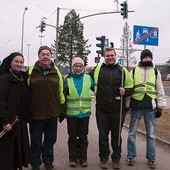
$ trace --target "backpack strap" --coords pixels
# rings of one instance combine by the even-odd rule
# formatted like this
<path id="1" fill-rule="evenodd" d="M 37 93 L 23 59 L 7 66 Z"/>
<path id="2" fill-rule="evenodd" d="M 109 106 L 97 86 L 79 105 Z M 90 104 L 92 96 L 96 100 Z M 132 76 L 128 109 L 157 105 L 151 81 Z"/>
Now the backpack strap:
<path id="1" fill-rule="evenodd" d="M 157 80 L 158 71 L 155 67 L 154 69 L 156 78 Z"/>

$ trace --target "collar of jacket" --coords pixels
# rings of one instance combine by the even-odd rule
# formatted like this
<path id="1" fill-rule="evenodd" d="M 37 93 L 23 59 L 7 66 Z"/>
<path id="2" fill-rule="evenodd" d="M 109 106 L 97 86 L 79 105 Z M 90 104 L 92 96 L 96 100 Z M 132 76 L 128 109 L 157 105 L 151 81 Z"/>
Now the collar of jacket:
<path id="1" fill-rule="evenodd" d="M 43 72 L 43 71 L 42 67 L 39 66 L 39 62 L 38 60 L 35 64 L 34 68 Z M 46 68 L 50 70 L 50 73 L 52 71 L 56 72 L 54 65 L 53 61 L 52 63 L 51 61 L 50 67 Z"/>
<path id="2" fill-rule="evenodd" d="M 102 67 L 112 68 L 116 68 L 118 65 L 118 63 L 114 64 L 109 64 L 111 65 L 104 63 L 103 62 Z"/>
<path id="3" fill-rule="evenodd" d="M 77 74 L 73 71 L 71 71 L 68 76 L 69 77 L 78 77 L 76 78 L 81 77 L 83 76 L 85 72 L 84 71 L 80 74 Z"/>

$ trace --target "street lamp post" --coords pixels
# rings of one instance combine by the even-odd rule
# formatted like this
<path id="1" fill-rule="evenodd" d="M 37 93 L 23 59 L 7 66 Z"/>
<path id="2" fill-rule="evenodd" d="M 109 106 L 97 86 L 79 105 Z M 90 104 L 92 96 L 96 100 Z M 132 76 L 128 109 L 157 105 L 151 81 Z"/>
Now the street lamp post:
<path id="1" fill-rule="evenodd" d="M 40 46 L 42 46 L 42 38 L 45 36 L 39 35 L 40 39 Z"/>
<path id="2" fill-rule="evenodd" d="M 29 48 L 31 44 L 26 44 L 28 47 L 28 51 L 27 62 L 27 66 L 29 66 Z"/>
<path id="3" fill-rule="evenodd" d="M 25 13 L 28 9 L 29 8 L 25 7 L 22 20 L 22 34 L 21 47 L 21 54 L 23 54 L 23 46 L 24 32 L 24 21 Z"/>
<path id="4" fill-rule="evenodd" d="M 55 46 L 56 50 L 56 61 L 55 61 L 57 65 L 57 61 L 58 47 L 58 37 L 59 23 L 59 13 L 60 9 L 58 6 L 57 10 L 57 14 L 56 27 L 56 42 Z"/>

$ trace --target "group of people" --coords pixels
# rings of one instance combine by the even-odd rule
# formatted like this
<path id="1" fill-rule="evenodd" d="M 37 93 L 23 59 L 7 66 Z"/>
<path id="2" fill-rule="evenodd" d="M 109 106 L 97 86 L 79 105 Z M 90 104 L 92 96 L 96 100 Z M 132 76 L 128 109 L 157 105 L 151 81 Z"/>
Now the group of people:
<path id="1" fill-rule="evenodd" d="M 82 167 L 87 167 L 88 163 L 87 159 L 89 122 L 91 111 L 91 99 L 90 90 L 94 91 L 96 102 L 96 120 L 99 133 L 99 151 L 100 165 L 101 169 L 109 169 L 109 157 L 111 153 L 112 165 L 113 169 L 120 169 L 121 165 L 120 162 L 122 150 L 121 146 L 122 142 L 121 133 L 125 118 L 127 113 L 131 115 L 131 119 L 129 129 L 127 147 L 127 165 L 133 166 L 136 155 L 136 134 L 138 123 L 143 115 L 146 128 L 146 138 L 147 142 L 146 149 L 146 156 L 149 168 L 156 169 L 155 135 L 156 137 L 156 118 L 160 117 L 162 113 L 162 109 L 166 106 L 166 102 L 164 90 L 161 79 L 161 75 L 159 71 L 155 69 L 152 62 L 153 58 L 151 50 L 146 49 L 141 52 L 141 60 L 138 65 L 131 73 L 124 67 L 117 63 L 116 53 L 113 48 L 105 48 L 104 55 L 104 62 L 100 65 L 96 66 L 89 74 L 86 74 L 84 68 L 84 62 L 80 56 L 75 56 L 72 62 L 72 70 L 64 79 L 59 70 L 51 60 L 52 56 L 51 49 L 47 46 L 41 46 L 38 51 L 38 61 L 33 65 L 28 68 L 27 72 L 23 72 L 24 59 L 23 55 L 17 52 L 12 53 L 4 59 L 0 67 L 0 132 L 5 131 L 4 135 L 0 136 L 0 169 L 15 170 L 22 170 L 22 167 L 27 167 L 30 163 L 33 170 L 39 170 L 42 162 L 47 170 L 54 169 L 54 145 L 57 139 L 57 133 L 58 121 L 62 122 L 66 117 L 67 121 L 68 143 L 69 167 L 76 167 L 79 162 Z M 109 133 L 111 133 L 111 145 L 112 151 L 110 150 L 109 137 Z M 28 136 L 27 123 L 29 123 L 30 141 Z M 18 121 L 15 121 L 16 117 Z"/>

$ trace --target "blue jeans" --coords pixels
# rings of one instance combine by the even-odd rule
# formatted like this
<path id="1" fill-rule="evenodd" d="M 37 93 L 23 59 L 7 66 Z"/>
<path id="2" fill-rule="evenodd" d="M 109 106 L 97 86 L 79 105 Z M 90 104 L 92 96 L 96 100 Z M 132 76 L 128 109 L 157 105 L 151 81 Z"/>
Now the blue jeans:
<path id="1" fill-rule="evenodd" d="M 33 166 L 39 166 L 43 163 L 42 162 L 47 165 L 50 164 L 52 164 L 54 160 L 54 154 L 53 145 L 55 144 L 57 136 L 57 126 L 58 122 L 57 118 L 50 118 L 52 119 L 42 120 L 34 120 L 30 125 L 31 146 L 31 163 L 29 163 Z M 44 133 L 44 138 L 43 136 Z"/>
<path id="2" fill-rule="evenodd" d="M 109 157 L 110 153 L 109 140 L 109 134 L 111 131 L 111 146 L 113 151 L 111 155 L 112 161 L 119 161 L 121 157 L 121 151 L 122 139 L 120 136 L 120 143 L 118 143 L 119 135 L 119 127 L 120 113 L 118 112 L 105 112 L 97 108 L 96 109 L 96 117 L 97 125 L 99 132 L 99 156 L 101 161 L 107 161 Z M 123 112 L 122 116 L 121 127 L 120 132 L 121 132 L 125 117 L 125 112 Z"/>
<path id="3" fill-rule="evenodd" d="M 133 110 L 132 113 L 130 123 L 128 136 L 127 151 L 128 153 L 127 158 L 132 158 L 136 157 L 136 133 L 139 122 L 142 117 L 143 116 L 146 129 L 146 143 L 147 141 L 146 150 L 146 158 L 150 161 L 155 161 L 156 154 L 155 151 L 155 143 L 156 129 L 156 125 L 155 112 L 152 110 L 148 110 L 148 109 L 146 110 Z"/>

